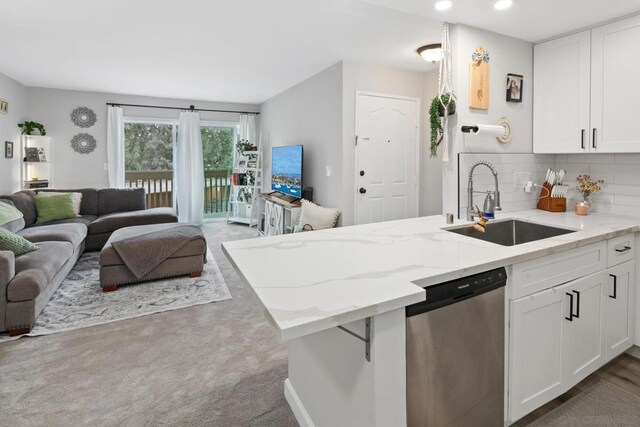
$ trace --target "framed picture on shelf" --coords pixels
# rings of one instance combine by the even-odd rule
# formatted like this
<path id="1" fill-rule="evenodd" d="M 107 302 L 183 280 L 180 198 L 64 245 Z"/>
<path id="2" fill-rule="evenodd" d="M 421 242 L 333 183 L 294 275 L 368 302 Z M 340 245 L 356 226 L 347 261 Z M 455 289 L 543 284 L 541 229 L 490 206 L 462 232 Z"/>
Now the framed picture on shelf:
<path id="1" fill-rule="evenodd" d="M 25 147 L 25 161 L 28 162 L 39 162 L 40 160 L 38 152 L 38 148 L 34 147 Z"/>
<path id="2" fill-rule="evenodd" d="M 248 162 L 247 158 L 240 157 L 242 158 L 238 158 L 237 163 L 237 167 L 242 168 L 246 168 L 247 166 L 247 162 Z"/>
<path id="3" fill-rule="evenodd" d="M 13 158 L 14 144 L 13 142 L 9 141 L 5 141 L 5 158 Z"/>
<path id="4" fill-rule="evenodd" d="M 507 76 L 506 101 L 511 102 L 516 102 L 521 103 L 523 98 L 523 75 L 509 73 Z"/>

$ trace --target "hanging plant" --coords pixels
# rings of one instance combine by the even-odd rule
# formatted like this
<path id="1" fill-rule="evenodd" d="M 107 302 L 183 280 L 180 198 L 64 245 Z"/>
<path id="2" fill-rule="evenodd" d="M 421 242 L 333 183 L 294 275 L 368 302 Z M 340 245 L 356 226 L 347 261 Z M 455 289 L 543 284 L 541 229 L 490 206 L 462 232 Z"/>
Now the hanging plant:
<path id="1" fill-rule="evenodd" d="M 453 116 L 456 112 L 456 107 L 455 98 L 452 99 L 451 93 L 446 93 L 441 96 L 437 96 L 433 98 L 429 111 L 430 121 L 430 128 L 431 132 L 430 137 L 431 142 L 430 147 L 431 155 L 432 159 L 437 157 L 437 150 L 443 138 L 444 130 L 441 119 L 445 117 L 445 104 L 447 107 L 447 112 L 446 116 Z"/>

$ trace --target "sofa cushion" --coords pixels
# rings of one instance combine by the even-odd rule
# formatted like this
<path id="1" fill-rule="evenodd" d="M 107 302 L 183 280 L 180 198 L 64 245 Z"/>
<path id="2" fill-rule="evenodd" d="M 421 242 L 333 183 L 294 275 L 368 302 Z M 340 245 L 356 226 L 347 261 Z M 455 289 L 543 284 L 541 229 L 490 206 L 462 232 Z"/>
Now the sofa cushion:
<path id="1" fill-rule="evenodd" d="M 40 197 L 47 197 L 65 195 L 70 195 L 72 201 L 73 209 L 78 218 L 80 214 L 82 195 L 80 192 L 68 192 L 48 191 L 46 192 L 38 192 L 36 196 L 36 201 Z"/>
<path id="2" fill-rule="evenodd" d="M 46 192 L 77 192 L 82 194 L 82 198 L 80 208 L 80 215 L 85 216 L 85 215 L 94 216 L 98 216 L 98 190 L 93 188 L 85 188 L 81 189 L 46 189 L 38 190 L 37 193 Z"/>
<path id="3" fill-rule="evenodd" d="M 37 214 L 35 204 L 35 193 L 30 190 L 24 190 L 15 193 L 11 195 L 6 195 L 0 196 L 0 199 L 10 200 L 18 210 L 22 212 L 25 222 L 27 226 L 32 224 L 36 222 Z"/>
<path id="4" fill-rule="evenodd" d="M 33 243 L 50 241 L 67 242 L 72 244 L 74 249 L 78 247 L 83 241 L 87 234 L 87 227 L 82 224 L 62 224 L 52 225 L 49 224 L 40 226 L 32 227 L 20 231 L 18 234 Z"/>
<path id="5" fill-rule="evenodd" d="M 113 213 L 133 211 L 144 210 L 146 206 L 145 192 L 144 188 L 119 189 L 113 188 L 109 188 L 107 189 L 102 189 L 98 191 L 98 208 L 97 215 L 99 216 L 108 215 Z"/>
<path id="6" fill-rule="evenodd" d="M 25 227 L 25 223 L 23 215 L 20 211 L 16 211 L 20 214 L 16 219 L 10 220 L 1 225 L 0 226 L 1 227 L 13 233 L 15 233 Z M 13 209 L 17 210 L 11 201 L 6 199 L 0 199 L 0 207 L 4 205 L 5 206 L 9 206 Z"/>
<path id="7" fill-rule="evenodd" d="M 38 224 L 42 224 L 53 221 L 72 218 L 76 218 L 77 216 L 73 206 L 73 199 L 71 193 L 65 193 L 61 195 L 49 196 L 40 195 L 35 197 L 36 208 L 38 216 L 36 223 Z"/>
<path id="8" fill-rule="evenodd" d="M 0 228 L 0 250 L 5 251 L 9 251 L 13 252 L 16 256 L 37 250 L 38 248 L 31 242 L 27 240 L 23 237 L 9 231 L 3 228 Z"/>
<path id="9" fill-rule="evenodd" d="M 84 225 L 88 228 L 91 223 L 98 217 L 94 216 L 88 215 L 84 215 L 77 218 L 72 218 L 54 221 L 49 222 L 45 225 L 69 224 L 80 224 Z M 41 225 L 34 225 L 31 227 L 38 227 Z"/>
<path id="10" fill-rule="evenodd" d="M 129 212 L 123 212 L 115 213 L 99 217 L 89 225 L 89 234 L 94 234 L 109 233 L 121 228 L 131 226 L 152 224 L 169 223 L 178 222 L 173 208 L 153 208 L 146 210 L 141 210 Z"/>
<path id="11" fill-rule="evenodd" d="M 67 242 L 43 242 L 37 244 L 39 250 L 16 257 L 15 262 L 15 277 L 12 279 L 7 288 L 7 299 L 14 302 L 21 301 L 27 301 L 35 299 L 39 294 L 49 286 L 50 282 L 56 274 L 71 257 L 73 254 L 73 246 Z"/>

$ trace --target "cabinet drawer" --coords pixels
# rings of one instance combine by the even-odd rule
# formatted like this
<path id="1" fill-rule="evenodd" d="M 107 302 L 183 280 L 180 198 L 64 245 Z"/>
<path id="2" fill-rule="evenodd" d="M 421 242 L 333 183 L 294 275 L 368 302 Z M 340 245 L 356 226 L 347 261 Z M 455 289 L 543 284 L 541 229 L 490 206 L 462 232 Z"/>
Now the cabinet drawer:
<path id="1" fill-rule="evenodd" d="M 516 299 L 596 272 L 606 269 L 606 255 L 607 241 L 594 244 L 513 265 L 511 277 L 512 289 L 512 299 Z"/>
<path id="2" fill-rule="evenodd" d="M 612 239 L 607 242 L 607 267 L 611 267 L 625 262 L 635 258 L 635 234 L 633 233 Z"/>

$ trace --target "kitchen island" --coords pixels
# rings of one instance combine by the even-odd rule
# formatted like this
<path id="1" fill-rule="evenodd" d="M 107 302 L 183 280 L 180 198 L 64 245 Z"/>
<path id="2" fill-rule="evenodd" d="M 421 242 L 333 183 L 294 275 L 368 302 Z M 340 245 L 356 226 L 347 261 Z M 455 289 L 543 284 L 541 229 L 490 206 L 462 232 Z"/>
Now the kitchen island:
<path id="1" fill-rule="evenodd" d="M 501 216 L 576 230 L 572 233 L 515 246 L 501 246 L 449 232 L 443 216 L 433 216 L 266 238 L 224 243 L 223 248 L 228 257 L 254 290 L 265 310 L 265 315 L 289 349 L 289 377 L 285 383 L 285 395 L 301 425 L 390 425 L 397 426 L 406 425 L 405 306 L 424 300 L 426 287 L 454 279 L 559 253 L 640 231 L 640 219 L 594 215 L 580 218 L 572 213 L 557 214 L 534 210 Z"/>

